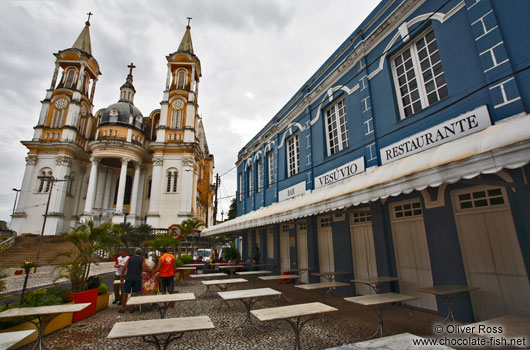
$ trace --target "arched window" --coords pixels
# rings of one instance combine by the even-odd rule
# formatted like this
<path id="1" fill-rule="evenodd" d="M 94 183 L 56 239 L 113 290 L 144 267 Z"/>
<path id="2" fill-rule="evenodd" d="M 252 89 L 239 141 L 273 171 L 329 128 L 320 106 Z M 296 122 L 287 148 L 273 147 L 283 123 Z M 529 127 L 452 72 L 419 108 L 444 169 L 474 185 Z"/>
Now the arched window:
<path id="1" fill-rule="evenodd" d="M 67 73 L 65 85 L 66 88 L 70 88 L 73 86 L 75 74 L 75 69 L 69 69 Z"/>
<path id="2" fill-rule="evenodd" d="M 178 110 L 173 109 L 171 115 L 170 128 L 174 129 L 178 129 L 182 128 L 183 111 L 182 109 Z"/>
<path id="3" fill-rule="evenodd" d="M 45 193 L 49 192 L 50 188 L 51 188 L 53 176 L 52 171 L 50 168 L 44 168 L 39 171 L 38 181 L 39 185 L 38 190 L 39 193 Z"/>
<path id="4" fill-rule="evenodd" d="M 177 186 L 178 172 L 176 169 L 172 168 L 167 170 L 166 175 L 167 183 L 166 192 L 171 193 L 176 193 L 177 191 Z"/>
<path id="5" fill-rule="evenodd" d="M 184 70 L 179 70 L 177 74 L 177 88 L 180 89 L 184 89 L 185 87 L 185 79 L 186 71 Z"/>
<path id="6" fill-rule="evenodd" d="M 70 195 L 74 195 L 74 192 L 73 194 L 76 179 L 75 175 L 70 175 L 69 180 L 68 178 L 68 183 L 67 194 Z"/>

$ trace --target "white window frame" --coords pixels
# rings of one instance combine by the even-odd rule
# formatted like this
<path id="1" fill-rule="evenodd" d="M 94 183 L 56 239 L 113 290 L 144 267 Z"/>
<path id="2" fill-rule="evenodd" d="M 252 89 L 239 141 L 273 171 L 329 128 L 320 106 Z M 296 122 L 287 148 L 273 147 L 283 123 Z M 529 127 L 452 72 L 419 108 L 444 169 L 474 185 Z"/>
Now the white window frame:
<path id="1" fill-rule="evenodd" d="M 239 175 L 239 200 L 240 202 L 243 201 L 244 196 L 243 195 L 243 184 L 244 180 L 243 173 L 242 171 Z"/>
<path id="2" fill-rule="evenodd" d="M 261 159 L 258 159 L 256 163 L 257 175 L 258 184 L 257 187 L 257 192 L 261 192 L 261 190 L 263 186 L 263 171 L 262 167 L 263 165 Z"/>
<path id="3" fill-rule="evenodd" d="M 253 188 L 253 181 L 252 166 L 248 166 L 247 168 L 248 180 L 248 191 L 247 196 L 250 197 L 252 196 Z"/>
<path id="4" fill-rule="evenodd" d="M 268 185 L 270 188 L 274 182 L 274 155 L 272 150 L 267 153 L 268 169 Z"/>
<path id="5" fill-rule="evenodd" d="M 436 37 L 432 28 L 428 28 L 413 41 L 408 45 L 397 53 L 390 59 L 395 88 L 400 114 L 402 120 L 418 113 L 448 96 L 447 83 L 445 80 L 445 74 L 439 53 L 438 46 L 436 42 Z M 421 106 L 419 110 L 412 110 L 412 114 L 406 117 L 403 99 L 407 96 L 402 96 L 401 87 L 406 85 L 408 95 L 411 95 L 408 84 L 412 79 L 407 79 L 406 83 L 400 86 L 399 77 L 404 77 L 405 73 L 398 77 L 398 68 L 396 65 L 396 59 L 409 51 L 412 63 L 412 68 L 416 82 L 416 86 L 419 96 L 414 101 L 419 101 Z M 430 70 L 433 78 L 426 83 L 424 79 L 420 60 L 418 47 L 418 43 L 424 40 L 431 31 L 435 37 L 429 44 L 436 43 L 436 50 L 428 54 L 429 66 L 424 71 Z M 427 90 L 426 85 L 432 83 L 434 83 L 434 90 L 431 90 L 429 94 L 436 93 L 437 100 L 430 103 L 428 99 Z M 435 55 L 439 57 L 435 65 L 430 64 L 430 58 Z M 433 67 L 440 63 L 440 71 L 435 77 Z M 439 95 L 442 91 L 442 96 Z"/>
<path id="6" fill-rule="evenodd" d="M 295 175 L 299 173 L 300 169 L 299 152 L 299 141 L 298 132 L 287 139 L 286 144 L 287 171 L 287 176 L 290 177 Z"/>
<path id="7" fill-rule="evenodd" d="M 344 97 L 325 110 L 324 116 L 326 128 L 326 136 L 328 156 L 338 153 L 349 146 L 348 134 L 347 117 Z"/>

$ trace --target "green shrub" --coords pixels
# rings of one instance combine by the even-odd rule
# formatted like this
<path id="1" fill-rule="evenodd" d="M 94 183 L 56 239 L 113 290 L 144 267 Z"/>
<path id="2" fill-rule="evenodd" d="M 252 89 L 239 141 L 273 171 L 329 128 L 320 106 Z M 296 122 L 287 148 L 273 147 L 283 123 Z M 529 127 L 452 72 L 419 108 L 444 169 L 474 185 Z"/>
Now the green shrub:
<path id="1" fill-rule="evenodd" d="M 183 265 L 183 263 L 181 259 L 177 258 L 175 258 L 176 267 L 179 267 Z"/>
<path id="2" fill-rule="evenodd" d="M 183 264 L 191 264 L 193 261 L 193 257 L 191 255 L 183 254 L 182 256 L 181 254 L 180 260 L 181 260 Z"/>
<path id="3" fill-rule="evenodd" d="M 107 294 L 108 290 L 109 289 L 107 285 L 103 283 L 100 283 L 98 293 L 98 295 L 102 295 Z"/>
<path id="4" fill-rule="evenodd" d="M 237 261 L 240 259 L 240 255 L 238 250 L 236 248 L 230 247 L 228 248 L 223 249 L 223 258 L 227 261 L 231 258 L 232 258 Z"/>

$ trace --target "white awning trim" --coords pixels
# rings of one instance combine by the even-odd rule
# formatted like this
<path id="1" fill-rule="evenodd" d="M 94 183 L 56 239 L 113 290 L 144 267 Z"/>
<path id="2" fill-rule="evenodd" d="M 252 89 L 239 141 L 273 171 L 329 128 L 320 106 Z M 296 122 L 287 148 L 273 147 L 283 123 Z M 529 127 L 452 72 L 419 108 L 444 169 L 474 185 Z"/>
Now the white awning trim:
<path id="1" fill-rule="evenodd" d="M 471 179 L 481 174 L 495 173 L 504 168 L 513 169 L 521 167 L 530 162 L 530 114 L 513 117 L 474 134 L 450 142 L 379 167 L 375 169 L 324 187 L 309 191 L 297 197 L 261 208 L 229 221 L 202 230 L 201 236 L 206 236 L 235 233 L 241 230 L 278 223 L 349 207 L 381 199 L 431 187 L 437 187 L 444 183 L 452 184 L 462 179 Z"/>

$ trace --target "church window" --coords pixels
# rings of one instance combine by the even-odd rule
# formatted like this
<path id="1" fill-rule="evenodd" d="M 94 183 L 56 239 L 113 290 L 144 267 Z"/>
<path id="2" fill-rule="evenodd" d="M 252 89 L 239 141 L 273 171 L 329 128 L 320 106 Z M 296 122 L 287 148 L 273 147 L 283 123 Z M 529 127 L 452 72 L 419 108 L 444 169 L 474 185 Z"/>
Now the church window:
<path id="1" fill-rule="evenodd" d="M 179 70 L 177 74 L 177 88 L 180 89 L 184 89 L 185 87 L 185 70 Z"/>
<path id="2" fill-rule="evenodd" d="M 148 186 L 147 194 L 147 198 L 151 198 L 152 183 L 152 179 L 149 179 Z"/>
<path id="3" fill-rule="evenodd" d="M 39 181 L 39 185 L 38 192 L 41 193 L 48 193 L 51 187 L 52 181 L 53 178 L 51 169 L 47 168 L 43 168 L 39 173 L 38 179 Z"/>
<path id="4" fill-rule="evenodd" d="M 46 139 L 49 138 L 49 133 L 46 133 L 45 139 L 46 137 Z"/>
<path id="5" fill-rule="evenodd" d="M 176 169 L 172 168 L 173 169 L 168 169 L 167 174 L 166 172 L 167 182 L 166 192 L 171 193 L 176 193 L 177 191 L 177 186 L 178 172 Z"/>
<path id="6" fill-rule="evenodd" d="M 74 69 L 70 69 L 69 71 L 68 69 L 66 80 L 65 86 L 66 88 L 70 88 L 73 86 L 75 74 L 75 70 Z"/>

